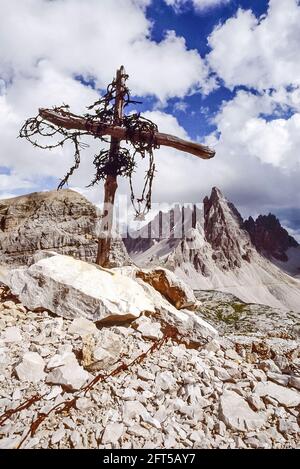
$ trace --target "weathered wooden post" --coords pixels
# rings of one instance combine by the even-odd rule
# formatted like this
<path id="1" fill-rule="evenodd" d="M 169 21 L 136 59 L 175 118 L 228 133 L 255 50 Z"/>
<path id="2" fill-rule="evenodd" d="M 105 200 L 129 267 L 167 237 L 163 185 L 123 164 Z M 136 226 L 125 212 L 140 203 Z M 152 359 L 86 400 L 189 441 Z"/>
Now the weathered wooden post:
<path id="1" fill-rule="evenodd" d="M 96 263 L 104 267 L 109 267 L 109 255 L 112 237 L 115 194 L 118 186 L 116 171 L 114 171 L 114 164 L 111 164 L 112 171 L 107 176 L 104 185 L 104 203 L 98 243 L 98 249 Z M 121 126 L 122 122 L 124 101 L 124 95 L 123 97 L 126 74 L 124 68 L 122 65 L 116 74 L 116 92 L 114 110 L 114 119 L 113 121 L 115 126 Z M 112 163 L 117 156 L 120 146 L 120 139 L 115 137 L 111 137 L 109 157 Z"/>

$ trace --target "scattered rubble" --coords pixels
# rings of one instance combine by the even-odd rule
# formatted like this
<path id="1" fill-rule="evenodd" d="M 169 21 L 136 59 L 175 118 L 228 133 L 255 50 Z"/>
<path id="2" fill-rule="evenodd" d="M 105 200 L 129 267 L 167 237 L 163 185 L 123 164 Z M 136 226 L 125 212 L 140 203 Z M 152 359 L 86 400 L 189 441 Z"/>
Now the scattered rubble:
<path id="1" fill-rule="evenodd" d="M 279 337 L 279 327 L 275 336 L 273 331 L 245 331 L 242 320 L 238 335 L 236 329 L 212 336 L 203 342 L 181 343 L 175 337 L 162 341 L 165 330 L 157 317 L 143 316 L 131 323 L 102 325 L 83 318 L 62 318 L 42 309 L 34 312 L 10 296 L 6 289 L 0 287 L 0 318 L 1 322 L 0 351 L 0 448 L 47 448 L 297 448 L 300 443 L 299 413 L 300 401 L 299 383 L 300 347 L 296 336 Z M 41 413 L 49 414 L 38 427 L 35 434 L 22 442 L 34 419 Z M 65 406 L 66 402 L 72 403 L 62 412 L 50 412 L 54 406 Z M 31 404 L 16 413 L 10 412 L 27 400 Z M 201 309 L 206 307 L 202 297 L 202 305 L 198 312 L 188 312 L 201 320 Z M 103 376 L 92 387 L 81 390 L 98 376 Z M 160 348 L 149 352 L 153 344 L 161 343 Z M 21 336 L 22 340 L 6 341 L 12 338 Z M 186 323 L 181 321 L 182 333 Z M 217 321 L 213 318 L 214 327 L 218 327 Z"/>

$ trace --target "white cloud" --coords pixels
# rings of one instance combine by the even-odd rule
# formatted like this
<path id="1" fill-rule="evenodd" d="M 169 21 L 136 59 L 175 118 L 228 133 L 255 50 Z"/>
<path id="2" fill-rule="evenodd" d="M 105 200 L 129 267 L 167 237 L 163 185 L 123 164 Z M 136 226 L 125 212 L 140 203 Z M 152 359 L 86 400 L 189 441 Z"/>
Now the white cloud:
<path id="1" fill-rule="evenodd" d="M 11 174 L 0 174 L 0 185 L 1 191 L 6 191 L 10 189 L 13 180 L 14 188 L 19 189 L 21 189 L 31 187 L 31 183 L 30 182 L 25 180 L 26 179 L 20 179 L 17 175 Z"/>
<path id="2" fill-rule="evenodd" d="M 166 4 L 173 7 L 178 13 L 185 4 L 192 3 L 196 11 L 201 12 L 222 5 L 229 3 L 232 0 L 165 0 Z"/>
<path id="3" fill-rule="evenodd" d="M 206 143 L 215 148 L 216 152 L 215 158 L 205 161 L 194 156 L 163 147 L 155 152 L 157 171 L 154 181 L 153 202 L 200 202 L 205 195 L 210 193 L 212 185 L 220 187 L 229 198 L 237 204 L 244 216 L 257 213 L 272 211 L 282 208 L 300 205 L 299 176 L 300 115 L 296 113 L 287 119 L 277 118 L 273 114 L 276 109 L 279 113 L 278 103 L 272 93 L 256 94 L 240 90 L 234 99 L 224 104 L 215 117 L 216 131 L 207 138 Z M 189 136 L 174 117 L 158 111 L 146 114 L 148 117 L 159 123 L 161 130 L 185 138 Z M 125 192 L 125 179 L 120 185 L 121 192 Z M 142 164 L 138 171 L 143 172 L 144 168 Z M 272 120 L 267 120 L 273 115 Z"/>
<path id="4" fill-rule="evenodd" d="M 25 119 L 36 114 L 39 107 L 49 107 L 56 104 L 69 103 L 73 112 L 81 112 L 99 97 L 97 92 L 74 78 L 77 74 L 94 80 L 96 87 L 104 88 L 113 78 L 116 68 L 123 64 L 130 76 L 129 86 L 134 94 L 154 95 L 161 105 L 170 97 L 184 98 L 186 94 L 196 90 L 210 91 L 214 83 L 208 77 L 207 67 L 196 50 L 188 50 L 184 39 L 170 30 L 160 43 L 151 40 L 151 23 L 146 17 L 146 8 L 151 0 L 86 0 L 21 0 L 0 1 L 1 14 L 0 19 L 0 125 L 1 141 L 0 166 L 10 167 L 9 185 L 11 191 L 20 187 L 20 181 L 24 179 L 34 187 L 43 186 L 45 179 L 54 178 L 52 182 L 65 174 L 72 162 L 72 147 L 49 151 L 34 148 L 24 140 L 16 138 Z M 71 183 L 82 187 L 89 183 L 94 170 L 91 162 L 100 145 L 91 138 L 91 147 L 84 151 L 80 170 L 74 174 Z"/>
<path id="5" fill-rule="evenodd" d="M 239 91 L 233 100 L 225 102 L 214 119 L 218 130 L 207 138 L 207 144 L 215 146 L 216 154 L 214 165 L 221 161 L 229 171 L 225 178 L 218 183 L 216 176 L 216 185 L 220 185 L 232 199 L 238 201 L 247 216 L 250 211 L 261 212 L 265 206 L 267 210 L 274 211 L 281 207 L 300 206 L 299 181 L 300 166 L 299 159 L 300 131 L 300 113 L 295 113 L 285 119 L 274 116 L 274 110 L 278 109 L 278 105 L 272 93 L 266 93 L 259 95 L 244 91 Z"/>
<path id="6" fill-rule="evenodd" d="M 272 93 L 266 93 L 259 95 L 244 91 L 239 91 L 234 99 L 224 104 L 215 119 L 218 130 L 221 134 L 221 141 L 225 142 L 228 151 L 241 152 L 244 158 L 246 157 L 259 159 L 263 163 L 267 163 L 279 168 L 283 171 L 293 171 L 300 168 L 298 154 L 300 142 L 300 113 L 294 113 L 288 118 L 275 118 L 276 112 L 279 112 L 278 103 Z"/>
<path id="7" fill-rule="evenodd" d="M 291 85 L 300 86 L 300 7 L 297 0 L 270 0 L 267 14 L 260 18 L 256 18 L 252 11 L 239 9 L 236 15 L 214 29 L 208 41 L 212 50 L 208 56 L 209 64 L 224 81 L 226 86 L 232 88 L 239 85 L 243 85 L 260 90 L 271 88 L 287 87 Z"/>
<path id="8" fill-rule="evenodd" d="M 92 102 L 97 98 L 97 93 L 90 88 L 84 86 L 80 83 L 51 69 L 49 65 L 43 62 L 39 65 L 36 77 L 32 78 L 20 76 L 14 80 L 13 84 L 8 86 L 4 95 L 0 96 L 0 126 L 1 142 L 0 165 L 11 168 L 14 174 L 32 181 L 34 187 L 40 178 L 51 177 L 60 177 L 69 168 L 72 157 L 72 151 L 71 147 L 61 150 L 47 151 L 33 148 L 31 144 L 22 139 L 17 138 L 20 129 L 25 119 L 36 114 L 39 107 L 52 106 L 54 98 L 57 104 L 62 104 L 62 99 L 69 103 L 75 111 L 82 111 L 87 103 Z M 11 189 L 14 189 L 14 177 L 11 176 Z"/>
<path id="9" fill-rule="evenodd" d="M 188 50 L 184 39 L 171 31 L 167 32 L 165 37 L 159 44 L 151 39 L 151 23 L 146 17 L 145 8 L 151 1 L 141 0 L 86 0 L 53 0 L 9 0 L 0 0 L 1 13 L 0 22 L 0 40 L 1 46 L 0 67 L 2 78 L 8 80 L 20 74 L 38 79 L 39 74 L 37 66 L 40 60 L 45 60 L 58 72 L 68 76 L 81 75 L 87 78 L 94 77 L 97 87 L 105 87 L 110 82 L 117 67 L 124 64 L 130 76 L 130 86 L 134 92 L 142 95 L 153 94 L 162 101 L 175 96 L 182 97 L 193 88 L 209 90 L 206 65 L 196 50 Z"/>
<path id="10" fill-rule="evenodd" d="M 186 113 L 189 107 L 189 105 L 184 101 L 177 101 L 174 105 L 173 107 L 174 111 Z"/>

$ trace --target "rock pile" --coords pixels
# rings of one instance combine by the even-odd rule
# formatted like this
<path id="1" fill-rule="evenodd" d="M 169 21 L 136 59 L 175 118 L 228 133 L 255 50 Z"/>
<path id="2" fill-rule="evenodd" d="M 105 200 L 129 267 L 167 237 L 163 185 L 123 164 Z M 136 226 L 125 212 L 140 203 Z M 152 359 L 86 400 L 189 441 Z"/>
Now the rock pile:
<path id="1" fill-rule="evenodd" d="M 299 446 L 300 368 L 300 348 L 297 339 L 272 337 L 267 333 L 237 334 L 230 331 L 189 347 L 171 338 L 163 341 L 164 323 L 157 318 L 143 315 L 129 323 L 101 327 L 85 318 L 58 317 L 44 310 L 32 311 L 10 295 L 8 288 L 1 288 L 0 320 L 0 413 L 7 417 L 0 427 L 0 448 L 13 448 L 21 444 L 25 448 L 287 448 Z M 48 414 L 33 436 L 25 438 L 32 422 L 40 414 Z M 16 414 L 10 412 L 26 400 L 38 394 L 42 397 Z M 74 399 L 73 405 L 62 413 L 50 412 L 53 407 Z M 82 390 L 100 374 L 105 376 L 88 389 Z M 111 373 L 119 367 L 119 373 Z M 153 346 L 161 343 L 160 349 Z M 206 302 L 202 299 L 202 309 Z"/>

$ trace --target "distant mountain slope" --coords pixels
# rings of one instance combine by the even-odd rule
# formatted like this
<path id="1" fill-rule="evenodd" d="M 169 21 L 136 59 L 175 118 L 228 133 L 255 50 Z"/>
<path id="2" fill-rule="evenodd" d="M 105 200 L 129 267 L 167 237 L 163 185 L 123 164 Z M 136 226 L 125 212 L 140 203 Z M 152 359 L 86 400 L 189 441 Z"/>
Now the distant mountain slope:
<path id="1" fill-rule="evenodd" d="M 197 222 L 195 227 L 191 227 L 181 238 L 174 238 L 170 236 L 165 239 L 157 240 L 145 251 L 131 252 L 136 262 L 142 265 L 155 264 L 161 264 L 173 270 L 195 289 L 213 289 L 231 293 L 243 300 L 248 302 L 265 304 L 270 306 L 300 311 L 300 281 L 293 278 L 281 270 L 265 257 L 257 251 L 248 232 L 244 229 L 243 220 L 235 206 L 227 200 L 217 188 L 213 188 L 211 196 L 204 199 L 202 216 Z"/>

